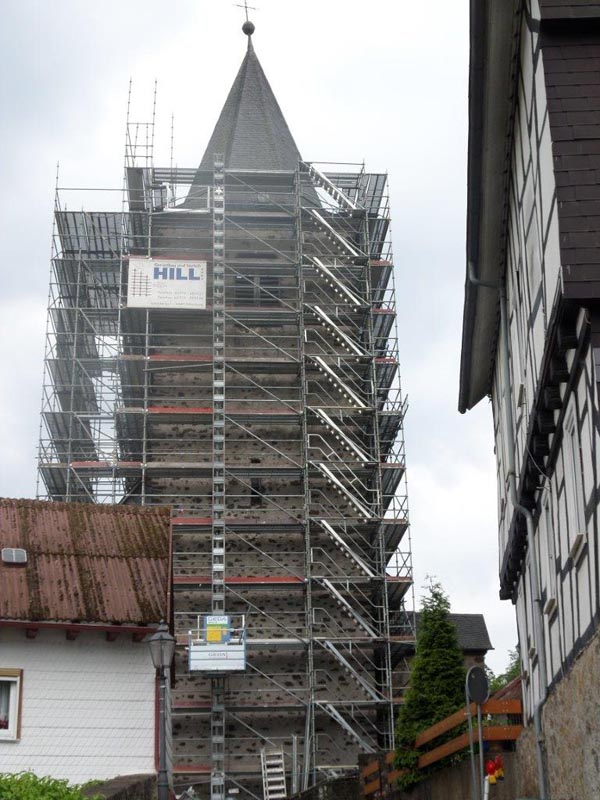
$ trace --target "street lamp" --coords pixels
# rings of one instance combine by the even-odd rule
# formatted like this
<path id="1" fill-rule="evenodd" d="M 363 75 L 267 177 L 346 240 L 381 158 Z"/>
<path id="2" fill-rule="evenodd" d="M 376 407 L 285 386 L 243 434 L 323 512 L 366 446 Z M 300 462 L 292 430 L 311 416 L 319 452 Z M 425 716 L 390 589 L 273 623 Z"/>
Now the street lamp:
<path id="1" fill-rule="evenodd" d="M 168 627 L 162 619 L 159 626 L 148 642 L 154 668 L 159 671 L 159 759 L 158 782 L 158 800 L 169 800 L 169 784 L 166 753 L 166 669 L 171 665 L 175 648 L 175 639 L 169 632 Z"/>

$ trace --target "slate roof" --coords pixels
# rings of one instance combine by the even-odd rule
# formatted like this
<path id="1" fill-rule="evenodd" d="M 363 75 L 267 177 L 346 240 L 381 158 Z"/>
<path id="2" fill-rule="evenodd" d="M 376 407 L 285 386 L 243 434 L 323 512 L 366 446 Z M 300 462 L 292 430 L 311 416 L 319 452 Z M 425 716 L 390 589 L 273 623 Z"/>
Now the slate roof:
<path id="1" fill-rule="evenodd" d="M 248 38 L 248 49 L 220 115 L 200 165 L 200 169 L 213 169 L 214 153 L 223 153 L 225 167 L 231 169 L 284 170 L 296 170 L 300 155 L 280 108 L 254 50 L 250 36 Z"/>
<path id="2" fill-rule="evenodd" d="M 36 621 L 40 622 L 143 625 L 156 623 L 167 616 L 168 552 L 170 513 L 168 509 L 36 501 L 0 498 L 0 547 L 24 548 L 29 556 L 25 566 L 7 565 L 0 561 L 0 621 Z"/>
<path id="3" fill-rule="evenodd" d="M 453 614 L 449 615 L 457 628 L 459 645 L 463 652 L 482 652 L 494 649 L 491 643 L 483 614 Z M 416 625 L 418 631 L 421 615 L 418 611 L 416 614 Z"/>

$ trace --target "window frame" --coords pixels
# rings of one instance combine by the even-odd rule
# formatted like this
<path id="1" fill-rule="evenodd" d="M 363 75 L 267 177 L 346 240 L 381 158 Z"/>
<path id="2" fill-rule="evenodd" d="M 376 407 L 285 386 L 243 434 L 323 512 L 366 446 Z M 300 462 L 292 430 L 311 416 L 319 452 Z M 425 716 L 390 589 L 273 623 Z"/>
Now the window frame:
<path id="1" fill-rule="evenodd" d="M 553 522 L 553 505 L 551 495 L 548 493 L 542 504 L 542 513 L 544 521 L 544 528 L 547 552 L 545 558 L 547 574 L 547 582 L 546 591 L 547 599 L 543 611 L 550 618 L 557 612 L 558 590 L 556 571 L 556 546 Z"/>
<path id="2" fill-rule="evenodd" d="M 9 723 L 8 728 L 4 729 L 0 729 L 0 742 L 9 741 L 19 741 L 21 737 L 22 688 L 23 686 L 23 669 L 6 668 L 0 667 L 0 683 L 4 683 L 9 684 L 9 715 L 8 719 Z"/>
<path id="3" fill-rule="evenodd" d="M 565 498 L 566 502 L 568 526 L 568 546 L 572 548 L 579 534 L 586 536 L 585 503 L 581 465 L 581 447 L 577 416 L 575 412 L 574 404 L 572 403 L 565 420 L 563 428 Z"/>

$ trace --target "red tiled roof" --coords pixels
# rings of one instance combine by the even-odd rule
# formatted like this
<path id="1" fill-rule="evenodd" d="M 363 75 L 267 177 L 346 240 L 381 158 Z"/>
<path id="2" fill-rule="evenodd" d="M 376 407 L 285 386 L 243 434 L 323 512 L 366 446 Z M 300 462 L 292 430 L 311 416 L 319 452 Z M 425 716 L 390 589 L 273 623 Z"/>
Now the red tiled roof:
<path id="1" fill-rule="evenodd" d="M 142 625 L 154 623 L 167 616 L 169 509 L 36 501 L 0 498 L 0 547 L 25 548 L 28 557 L 26 566 L 0 564 L 0 620 L 67 622 Z"/>

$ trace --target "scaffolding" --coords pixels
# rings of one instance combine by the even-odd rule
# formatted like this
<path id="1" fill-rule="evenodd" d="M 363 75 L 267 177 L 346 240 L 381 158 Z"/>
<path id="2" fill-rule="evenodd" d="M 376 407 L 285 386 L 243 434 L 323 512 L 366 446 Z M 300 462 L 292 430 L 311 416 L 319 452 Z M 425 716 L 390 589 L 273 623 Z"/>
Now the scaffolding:
<path id="1" fill-rule="evenodd" d="M 228 170 L 216 153 L 213 170 L 154 167 L 152 154 L 154 122 L 128 124 L 124 191 L 115 195 L 115 211 L 70 211 L 67 206 L 69 191 L 57 188 L 39 458 L 42 497 L 63 501 L 171 506 L 174 628 L 178 642 L 173 707 L 175 784 L 181 788 L 193 784 L 200 797 L 223 800 L 231 788 L 245 798 L 263 797 L 262 752 L 282 753 L 287 785 L 297 791 L 324 777 L 355 768 L 358 753 L 393 748 L 395 710 L 406 682 L 406 657 L 414 646 L 414 622 L 404 603 L 413 591 L 403 437 L 404 402 L 400 389 L 394 279 L 386 175 L 366 172 L 363 165 L 300 163 L 295 171 Z M 200 310 L 130 307 L 127 302 L 130 258 L 207 263 L 207 306 Z M 199 628 L 198 615 L 212 613 L 243 617 L 246 671 L 226 676 L 190 670 L 190 632 Z"/>

